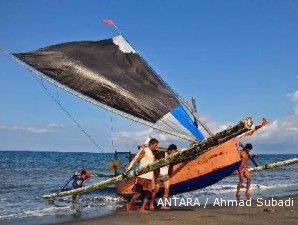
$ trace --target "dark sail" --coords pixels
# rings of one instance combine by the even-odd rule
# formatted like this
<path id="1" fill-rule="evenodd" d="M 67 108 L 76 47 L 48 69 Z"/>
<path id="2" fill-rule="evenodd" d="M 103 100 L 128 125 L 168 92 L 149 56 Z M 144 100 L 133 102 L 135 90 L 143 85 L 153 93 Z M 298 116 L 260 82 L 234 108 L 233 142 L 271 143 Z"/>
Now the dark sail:
<path id="1" fill-rule="evenodd" d="M 194 135 L 193 130 L 189 132 L 189 128 L 193 129 L 193 125 L 186 112 L 184 113 L 178 100 L 172 92 L 132 47 L 126 41 L 123 37 L 119 35 L 113 38 L 99 41 L 85 41 L 64 43 L 51 46 L 30 52 L 14 54 L 17 58 L 56 81 L 87 97 L 113 108 L 153 124 L 158 124 L 174 131 L 179 133 L 179 129 L 173 120 L 173 116 L 164 120 L 164 116 L 168 114 L 175 108 L 179 116 L 188 117 L 183 119 L 184 123 L 184 135 Z"/>

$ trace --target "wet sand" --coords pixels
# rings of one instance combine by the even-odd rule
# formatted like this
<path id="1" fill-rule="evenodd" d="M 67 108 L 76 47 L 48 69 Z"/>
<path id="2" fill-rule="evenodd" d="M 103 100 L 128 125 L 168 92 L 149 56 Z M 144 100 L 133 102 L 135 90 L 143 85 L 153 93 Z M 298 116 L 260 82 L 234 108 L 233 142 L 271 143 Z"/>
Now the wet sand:
<path id="1" fill-rule="evenodd" d="M 234 224 L 249 224 L 253 225 L 258 224 L 264 225 L 271 224 L 273 225 L 280 224 L 284 225 L 289 224 L 293 225 L 298 223 L 298 195 L 295 196 L 291 196 L 293 199 L 293 206 L 257 206 L 257 201 L 252 201 L 252 206 L 229 206 L 231 207 L 223 206 L 218 206 L 208 205 L 204 209 L 204 205 L 193 207 L 178 207 L 165 211 L 157 210 L 153 212 L 143 213 L 138 213 L 137 211 L 130 213 L 125 212 L 124 209 L 114 214 L 92 219 L 75 221 L 63 224 L 75 225 L 78 224 L 87 225 L 110 224 L 108 225 L 119 224 L 123 225 L 146 224 L 154 225 L 161 224 L 167 225 L 190 224 L 213 224 L 227 225 Z M 280 199 L 285 200 L 290 198 L 288 196 L 283 198 L 273 198 L 277 200 Z"/>

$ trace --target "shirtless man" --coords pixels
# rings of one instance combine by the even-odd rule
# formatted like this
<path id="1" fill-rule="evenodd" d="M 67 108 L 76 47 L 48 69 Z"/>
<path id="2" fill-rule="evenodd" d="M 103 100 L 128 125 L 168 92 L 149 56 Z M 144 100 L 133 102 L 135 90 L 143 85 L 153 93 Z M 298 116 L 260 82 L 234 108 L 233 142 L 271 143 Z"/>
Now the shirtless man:
<path id="1" fill-rule="evenodd" d="M 241 164 L 238 170 L 239 177 L 239 181 L 237 187 L 236 197 L 239 201 L 240 197 L 240 189 L 241 189 L 244 178 L 247 180 L 246 193 L 245 191 L 246 198 L 250 198 L 250 193 L 249 191 L 251 183 L 251 179 L 249 171 L 247 169 L 247 163 L 249 158 L 252 162 L 253 162 L 255 166 L 258 166 L 251 155 L 250 154 L 251 149 L 252 151 L 253 146 L 249 143 L 244 146 L 242 144 L 239 140 L 238 144 L 240 148 L 241 148 L 239 152 L 241 161 Z M 268 124 L 267 120 L 263 117 L 261 124 L 254 127 L 254 129 L 238 137 L 239 139 L 243 137 L 250 136 L 257 130 L 264 126 Z"/>
<path id="2" fill-rule="evenodd" d="M 162 186 L 164 187 L 164 193 L 162 197 L 163 202 L 165 202 L 165 199 L 168 198 L 169 194 L 170 183 L 169 179 L 173 170 L 173 166 L 171 165 L 170 165 L 160 168 L 158 176 L 157 176 L 155 188 L 152 194 L 152 197 L 150 203 L 150 210 L 154 210 L 154 202 L 155 198 L 159 191 Z M 167 150 L 162 157 L 158 158 L 160 159 L 168 156 L 176 152 L 177 150 L 177 146 L 173 144 L 170 144 Z M 163 206 L 159 207 L 162 209 L 169 209 L 169 207 L 161 205 Z"/>
<path id="3" fill-rule="evenodd" d="M 145 197 L 144 197 L 142 205 L 139 211 L 142 212 L 146 212 L 145 208 L 152 194 L 152 190 L 154 189 L 154 172 L 152 171 L 141 175 L 136 178 L 136 182 L 133 190 L 135 192 L 129 203 L 126 204 L 126 208 L 129 213 L 132 209 L 136 200 L 143 194 L 141 193 L 145 193 Z M 154 163 L 155 158 L 153 152 L 157 150 L 158 145 L 158 141 L 154 138 L 149 141 L 148 146 L 147 145 L 143 146 L 142 147 L 141 149 L 127 167 L 127 172 L 136 162 L 140 162 L 140 167 L 143 167 L 148 165 Z"/>

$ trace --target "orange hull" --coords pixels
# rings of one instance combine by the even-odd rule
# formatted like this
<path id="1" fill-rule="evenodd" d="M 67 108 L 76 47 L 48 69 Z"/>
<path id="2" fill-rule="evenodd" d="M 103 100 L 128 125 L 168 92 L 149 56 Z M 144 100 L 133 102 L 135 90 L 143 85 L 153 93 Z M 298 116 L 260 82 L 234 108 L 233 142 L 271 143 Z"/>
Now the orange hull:
<path id="1" fill-rule="evenodd" d="M 170 192 L 171 195 L 191 191 L 209 186 L 232 174 L 236 170 L 237 170 L 240 164 L 240 157 L 237 149 L 236 140 L 232 139 L 228 141 L 195 158 L 195 159 L 178 164 L 174 166 L 173 174 L 170 179 L 170 185 L 171 183 Z M 132 190 L 135 180 L 131 180 L 127 181 L 122 181 L 117 184 L 117 190 L 119 194 L 124 195 L 129 195 L 133 194 Z"/>

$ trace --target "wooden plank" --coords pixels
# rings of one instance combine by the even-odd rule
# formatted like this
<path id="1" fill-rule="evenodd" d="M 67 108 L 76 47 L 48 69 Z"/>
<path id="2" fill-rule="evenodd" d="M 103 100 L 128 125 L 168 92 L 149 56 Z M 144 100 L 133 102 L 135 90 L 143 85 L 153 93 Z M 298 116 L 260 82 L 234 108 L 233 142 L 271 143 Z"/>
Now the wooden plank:
<path id="1" fill-rule="evenodd" d="M 60 197 L 74 195 L 85 193 L 107 186 L 114 184 L 120 181 L 134 178 L 138 176 L 160 168 L 170 164 L 177 164 L 177 163 L 193 159 L 195 157 L 209 150 L 214 147 L 227 141 L 237 136 L 250 130 L 253 126 L 253 122 L 251 118 L 246 118 L 234 126 L 227 129 L 199 143 L 195 143 L 190 147 L 182 150 L 166 158 L 161 159 L 152 164 L 129 172 L 125 174 L 122 174 L 112 178 L 96 183 L 92 185 L 68 191 L 58 193 L 48 194 L 41 197 L 45 199 L 50 199 Z"/>

